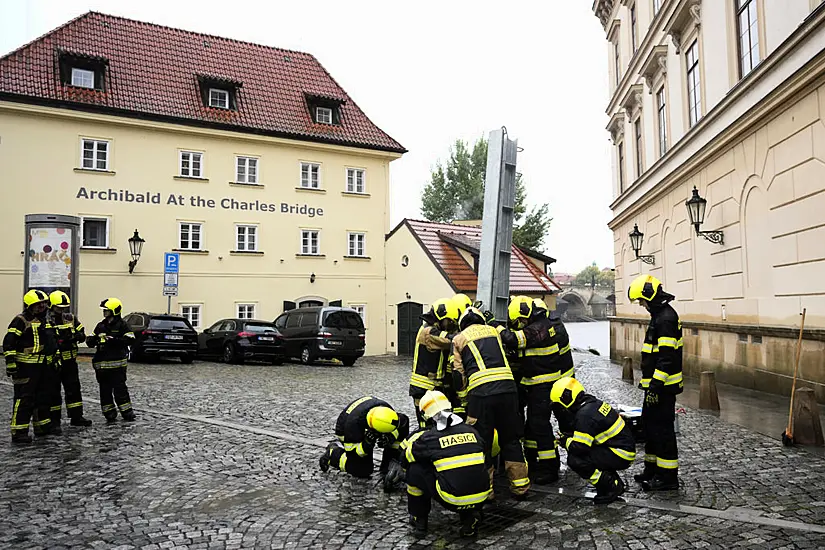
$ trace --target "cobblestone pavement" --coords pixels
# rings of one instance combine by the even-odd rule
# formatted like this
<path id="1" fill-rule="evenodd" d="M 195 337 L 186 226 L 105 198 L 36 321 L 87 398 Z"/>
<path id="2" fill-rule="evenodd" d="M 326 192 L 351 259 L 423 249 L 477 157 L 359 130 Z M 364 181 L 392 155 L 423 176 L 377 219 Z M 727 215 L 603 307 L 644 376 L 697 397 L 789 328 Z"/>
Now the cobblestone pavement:
<path id="1" fill-rule="evenodd" d="M 90 364 L 82 365 L 87 414 L 96 423 L 89 429 L 67 428 L 64 435 L 20 449 L 0 441 L 0 508 L 5 520 L 0 532 L 0 548 L 205 548 L 627 548 L 825 548 L 825 459 L 800 449 L 786 449 L 773 440 L 691 409 L 681 418 L 680 457 L 684 487 L 679 493 L 647 495 L 637 490 L 628 472 L 628 502 L 597 509 L 584 497 L 585 483 L 569 471 L 557 486 L 540 488 L 530 501 L 518 503 L 504 498 L 489 508 L 479 539 L 469 543 L 456 537 L 455 516 L 433 507 L 429 536 L 418 541 L 407 533 L 404 494 L 385 494 L 370 481 L 355 480 L 338 473 L 321 474 L 316 466 L 321 445 L 330 437 L 336 416 L 351 399 L 366 394 L 380 396 L 411 416 L 413 407 L 407 395 L 408 363 L 394 358 L 367 358 L 353 368 L 326 366 L 230 366 L 212 363 L 129 365 L 129 385 L 140 421 L 105 425 L 95 402 L 96 386 Z M 589 390 L 615 404 L 641 403 L 641 391 L 619 380 L 620 369 L 599 357 L 578 355 L 578 376 Z M 10 403 L 11 387 L 0 384 L 0 400 Z"/>

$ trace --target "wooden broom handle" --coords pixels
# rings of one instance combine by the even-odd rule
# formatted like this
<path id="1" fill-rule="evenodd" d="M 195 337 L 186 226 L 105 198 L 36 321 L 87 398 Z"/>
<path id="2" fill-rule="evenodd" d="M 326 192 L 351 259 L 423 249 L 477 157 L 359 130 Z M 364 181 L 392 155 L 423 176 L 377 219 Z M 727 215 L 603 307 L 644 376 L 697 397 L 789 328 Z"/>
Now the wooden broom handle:
<path id="1" fill-rule="evenodd" d="M 796 352 L 794 373 L 790 403 L 789 418 L 788 424 L 786 432 L 789 437 L 792 437 L 793 402 L 794 404 L 795 389 L 801 352 L 801 346 L 804 328 L 806 313 L 806 308 L 803 308 L 802 317 Z"/>

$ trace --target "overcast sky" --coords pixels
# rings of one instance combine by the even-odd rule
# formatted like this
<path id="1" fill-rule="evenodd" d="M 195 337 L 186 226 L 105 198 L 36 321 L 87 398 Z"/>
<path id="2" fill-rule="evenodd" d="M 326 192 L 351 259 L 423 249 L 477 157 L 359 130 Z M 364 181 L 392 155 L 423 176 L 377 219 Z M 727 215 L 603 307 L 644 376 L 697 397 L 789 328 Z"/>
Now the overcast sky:
<path id="1" fill-rule="evenodd" d="M 606 226 L 611 214 L 610 154 L 605 111 L 608 96 L 605 39 L 599 23 L 591 11 L 591 0 L 521 0 L 509 2 L 478 0 L 421 0 L 401 3 L 382 0 L 317 1 L 235 0 L 219 4 L 181 0 L 0 0 L 0 54 L 6 53 L 89 10 L 257 43 L 309 52 L 315 55 L 369 117 L 410 151 L 391 165 L 391 221 L 393 225 L 405 217 L 420 217 L 420 194 L 437 159 L 447 157 L 450 144 L 458 137 L 472 141 L 503 125 L 524 150 L 518 157 L 518 170 L 525 176 L 530 204 L 548 202 L 553 219 L 544 250 L 557 259 L 556 272 L 575 272 L 593 262 L 613 268 L 612 235 Z"/>

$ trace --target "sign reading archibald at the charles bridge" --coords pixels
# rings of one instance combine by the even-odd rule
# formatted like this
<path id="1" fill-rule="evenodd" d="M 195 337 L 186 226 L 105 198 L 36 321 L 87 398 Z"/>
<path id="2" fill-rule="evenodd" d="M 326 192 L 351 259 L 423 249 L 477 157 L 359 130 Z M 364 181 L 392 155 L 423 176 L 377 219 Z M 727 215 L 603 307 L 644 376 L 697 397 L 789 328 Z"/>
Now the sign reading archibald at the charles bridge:
<path id="1" fill-rule="evenodd" d="M 271 203 L 259 201 L 240 201 L 230 197 L 226 197 L 219 199 L 206 198 L 199 195 L 184 195 L 171 193 L 167 195 L 159 192 L 145 192 L 137 193 L 122 189 L 88 190 L 84 187 L 80 187 L 76 195 L 76 199 L 94 200 L 129 203 L 217 209 L 266 212 L 304 215 L 311 218 L 324 215 L 323 209 L 305 204 Z"/>

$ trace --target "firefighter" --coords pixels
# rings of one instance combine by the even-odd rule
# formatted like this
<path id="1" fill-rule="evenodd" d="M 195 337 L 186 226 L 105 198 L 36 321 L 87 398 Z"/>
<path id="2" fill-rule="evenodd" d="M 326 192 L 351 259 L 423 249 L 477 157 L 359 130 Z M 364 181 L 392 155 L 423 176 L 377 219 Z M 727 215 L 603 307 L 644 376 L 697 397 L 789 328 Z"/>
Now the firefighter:
<path id="1" fill-rule="evenodd" d="M 645 451 L 645 466 L 643 472 L 633 477 L 647 491 L 679 489 L 678 472 L 678 450 L 674 427 L 676 396 L 683 392 L 682 355 L 682 329 L 678 314 L 670 304 L 676 297 L 665 292 L 660 281 L 651 275 L 641 275 L 632 282 L 628 289 L 628 296 L 631 302 L 636 301 L 650 313 L 651 319 L 646 331 L 641 356 L 642 379 L 639 386 L 645 390 L 642 414 L 646 438 Z"/>
<path id="2" fill-rule="evenodd" d="M 49 296 L 51 305 L 52 323 L 57 331 L 61 364 L 59 371 L 59 378 L 55 386 L 56 399 L 52 403 L 50 418 L 53 425 L 59 425 L 61 421 L 62 406 L 61 385 L 65 393 L 65 403 L 68 417 L 72 426 L 88 427 L 92 425 L 92 421 L 84 418 L 78 364 L 77 365 L 78 344 L 86 340 L 84 325 L 69 312 L 70 302 L 68 295 L 61 291 L 54 291 Z"/>
<path id="3" fill-rule="evenodd" d="M 625 486 L 617 471 L 629 468 L 635 459 L 635 441 L 630 429 L 618 413 L 608 404 L 585 392 L 584 388 L 579 381 L 571 377 L 564 377 L 553 384 L 550 396 L 554 406 L 561 407 L 569 413 L 572 418 L 571 432 L 561 432 L 560 441 L 568 450 L 567 465 L 577 474 L 595 486 L 597 493 L 594 499 L 594 504 L 606 504 L 614 501 L 625 491 Z"/>
<path id="4" fill-rule="evenodd" d="M 32 420 L 35 435 L 42 436 L 59 433 L 59 429 L 52 431 L 49 413 L 49 392 L 45 385 L 47 370 L 52 368 L 58 349 L 57 334 L 48 321 L 48 310 L 49 296 L 44 292 L 32 289 L 23 296 L 24 311 L 14 317 L 10 323 L 2 344 L 6 366 L 6 373 L 13 381 L 13 404 L 11 420 L 12 443 L 30 443 L 29 424 Z"/>
<path id="5" fill-rule="evenodd" d="M 475 536 L 481 517 L 480 511 L 491 490 L 490 480 L 486 469 L 483 443 L 477 431 L 452 412 L 451 403 L 443 393 L 430 390 L 420 399 L 420 408 L 428 424 L 428 429 L 416 432 L 402 444 L 404 451 L 402 459 L 407 466 L 406 474 L 408 511 L 414 532 L 417 536 L 426 536 L 432 498 L 449 510 L 458 512 L 461 525 L 458 533 L 465 538 Z"/>
<path id="6" fill-rule="evenodd" d="M 467 423 L 477 429 L 484 442 L 486 459 L 491 483 L 494 472 L 491 455 L 493 435 L 497 429 L 501 456 L 510 483 L 510 491 L 518 499 L 524 499 L 530 486 L 527 466 L 520 440 L 523 435 L 523 425 L 519 415 L 517 387 L 508 363 L 497 329 L 486 324 L 484 315 L 476 307 L 468 307 L 459 320 L 460 333 L 453 338 L 453 386 L 459 391 L 468 390 Z"/>
<path id="7" fill-rule="evenodd" d="M 135 342 L 134 334 L 121 317 L 123 306 L 118 298 L 107 298 L 100 303 L 104 319 L 96 325 L 93 335 L 89 336 L 86 342 L 88 346 L 97 348 L 92 361 L 100 388 L 100 404 L 107 423 L 115 422 L 119 410 L 123 420 L 131 422 L 136 420 L 126 383 L 129 346 Z"/>
<path id="8" fill-rule="evenodd" d="M 474 306 L 472 301 L 466 294 L 460 293 L 453 296 L 452 300 L 458 308 L 459 312 L 459 316 L 469 307 Z"/>
<path id="9" fill-rule="evenodd" d="M 409 394 L 413 399 L 419 426 L 422 430 L 425 426 L 425 421 L 419 410 L 419 401 L 426 391 L 442 387 L 451 342 L 449 335 L 457 329 L 458 311 L 456 304 L 451 299 L 440 299 L 433 303 L 428 313 L 421 316 L 425 323 L 419 330 L 416 338 L 413 365 L 410 381 Z"/>
<path id="10" fill-rule="evenodd" d="M 406 415 L 397 413 L 386 401 L 370 396 L 366 396 L 352 402 L 339 415 L 335 428 L 337 440 L 329 444 L 319 461 L 320 468 L 324 473 L 332 466 L 357 478 L 369 478 L 373 471 L 373 451 L 376 446 L 384 450 L 379 471 L 385 492 L 391 490 L 397 482 L 403 480 L 403 471 L 399 459 L 401 442 L 409 436 L 409 420 Z"/>
<path id="11" fill-rule="evenodd" d="M 551 422 L 552 407 L 550 400 L 550 390 L 554 382 L 561 378 L 574 376 L 574 366 L 566 328 L 558 317 L 550 318 L 549 309 L 543 300 L 516 295 L 508 305 L 509 329 L 500 328 L 500 336 L 506 350 L 516 354 L 521 376 L 519 383 L 523 396 L 522 403 L 526 408 L 525 437 L 524 441 L 525 453 L 530 469 L 531 479 L 538 484 L 548 484 L 557 481 L 559 476 L 560 461 Z M 557 416 L 561 429 L 567 428 L 565 416 Z"/>

